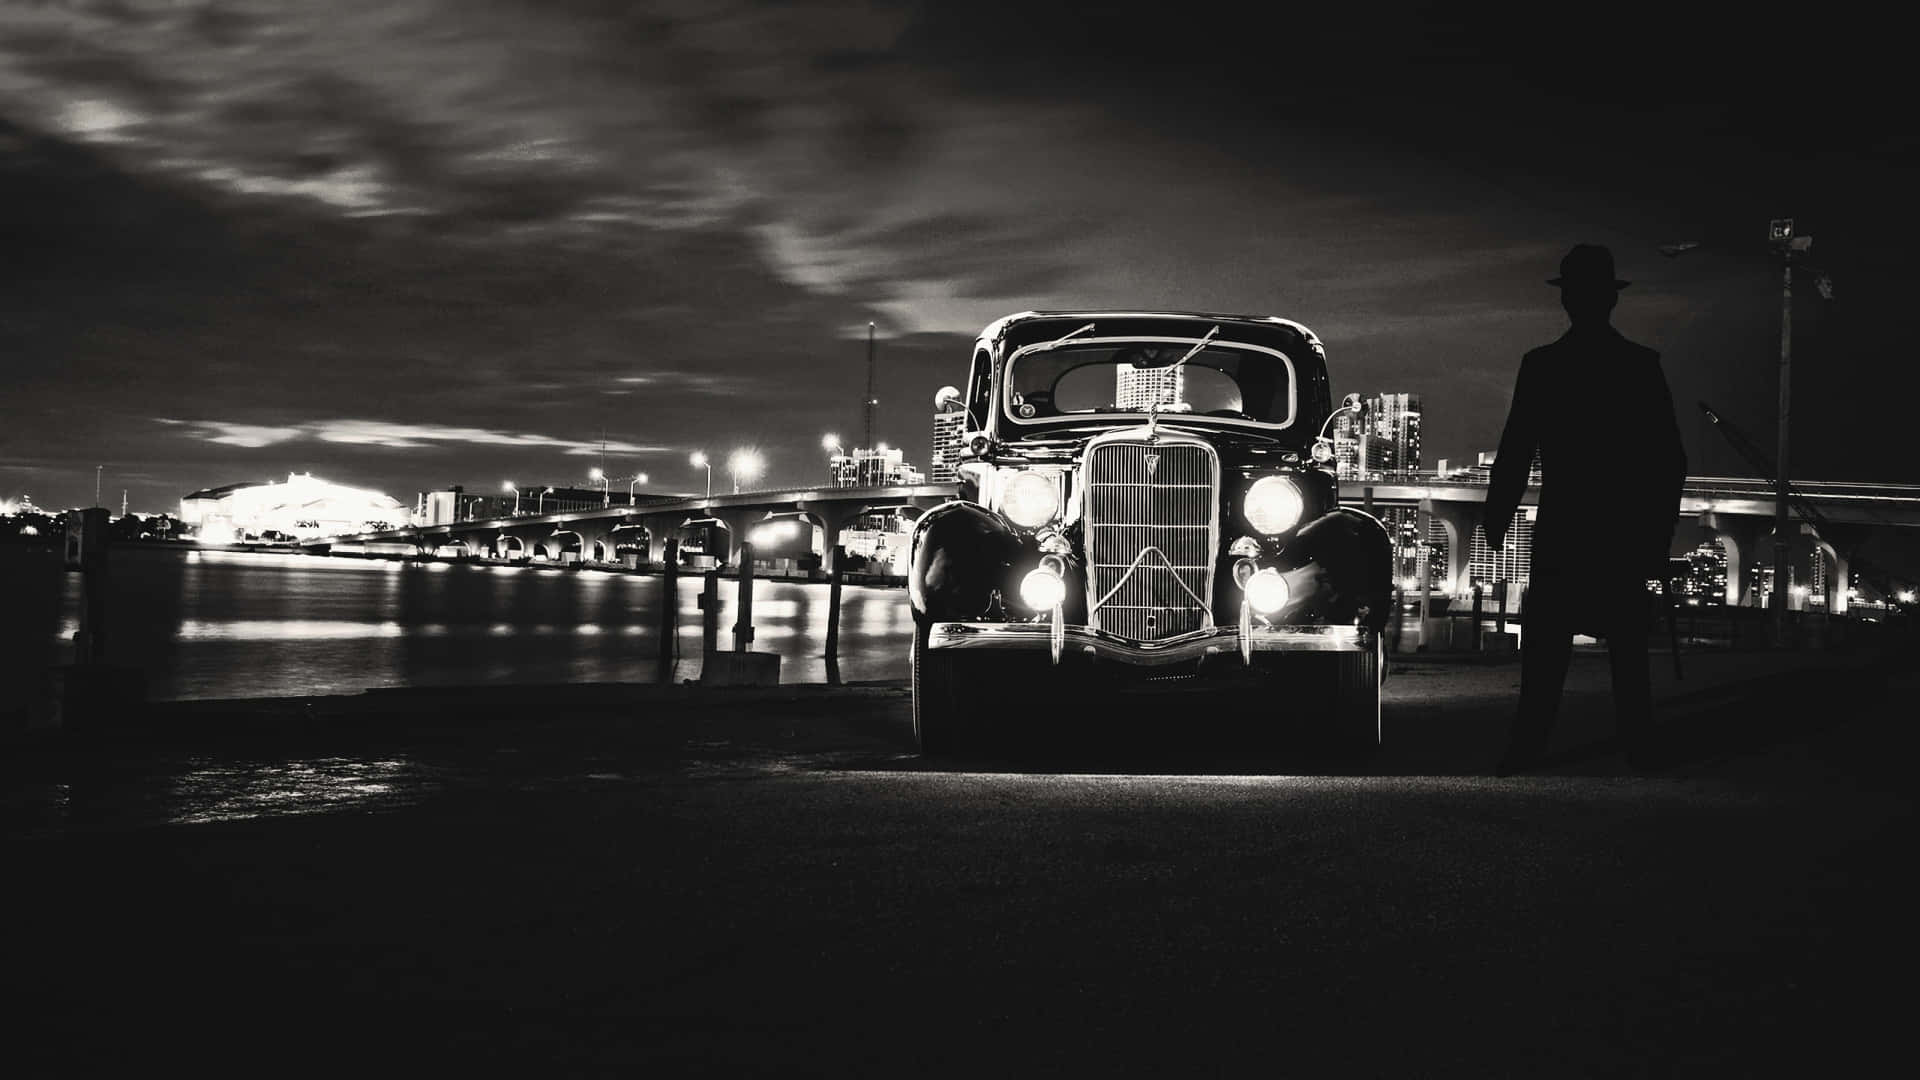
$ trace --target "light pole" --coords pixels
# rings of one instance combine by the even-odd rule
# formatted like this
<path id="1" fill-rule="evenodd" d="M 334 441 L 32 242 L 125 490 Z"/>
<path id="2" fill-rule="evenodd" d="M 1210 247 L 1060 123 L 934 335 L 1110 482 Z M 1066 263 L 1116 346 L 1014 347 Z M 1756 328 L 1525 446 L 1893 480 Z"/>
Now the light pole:
<path id="1" fill-rule="evenodd" d="M 536 517 L 543 513 L 544 497 L 548 494 L 554 493 L 554 488 L 550 486 L 542 491 L 537 499 L 536 508 Z"/>
<path id="2" fill-rule="evenodd" d="M 712 467 L 710 461 L 705 453 L 701 451 L 695 451 L 689 458 L 691 464 L 695 467 L 705 467 L 707 472 L 706 499 L 710 501 L 711 497 L 712 477 Z"/>
<path id="3" fill-rule="evenodd" d="M 833 433 L 823 435 L 821 444 L 823 449 L 834 452 L 829 461 L 830 477 L 830 483 L 838 485 L 840 481 L 839 470 L 840 462 L 845 459 L 846 453 L 844 445 L 840 443 L 838 435 Z"/>
<path id="4" fill-rule="evenodd" d="M 755 451 L 748 449 L 738 449 L 730 456 L 728 466 L 732 478 L 734 495 L 740 492 L 740 483 L 744 478 L 749 484 L 760 475 L 763 463 L 761 456 Z"/>
<path id="5" fill-rule="evenodd" d="M 1790 446 L 1792 309 L 1793 272 L 1796 255 L 1810 250 L 1812 237 L 1795 235 L 1793 218 L 1771 220 L 1768 241 L 1782 259 L 1781 337 L 1778 369 L 1777 440 L 1774 520 L 1773 583 L 1768 602 L 1772 618 L 1774 640 L 1777 645 L 1785 642 L 1789 590 L 1788 511 L 1790 495 L 1789 470 Z M 1832 299 L 1833 285 L 1829 275 L 1814 266 L 1816 287 L 1823 299 Z M 1690 241 L 1660 246 L 1660 252 L 1672 258 L 1701 245 Z"/>
<path id="6" fill-rule="evenodd" d="M 516 485 L 511 481 L 503 482 L 502 491 L 512 491 L 515 497 L 515 501 L 513 515 L 517 516 L 521 513 L 520 504 L 520 492 Z"/>
<path id="7" fill-rule="evenodd" d="M 610 506 L 610 496 L 608 492 L 608 481 L 603 469 L 596 467 L 591 469 L 589 475 L 591 479 L 600 481 L 603 491 L 603 508 Z"/>
<path id="8" fill-rule="evenodd" d="M 629 490 L 629 506 L 636 505 L 636 500 L 635 491 L 637 484 L 648 482 L 648 476 L 644 473 L 637 473 L 630 479 Z"/>

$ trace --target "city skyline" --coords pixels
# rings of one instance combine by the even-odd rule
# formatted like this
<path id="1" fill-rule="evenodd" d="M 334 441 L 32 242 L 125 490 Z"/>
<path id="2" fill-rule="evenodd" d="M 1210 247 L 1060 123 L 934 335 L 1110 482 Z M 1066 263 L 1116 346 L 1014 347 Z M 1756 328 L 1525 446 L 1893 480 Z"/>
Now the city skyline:
<path id="1" fill-rule="evenodd" d="M 1424 432 L 1427 456 L 1461 458 L 1495 443 L 1518 357 L 1565 325 L 1545 279 L 1572 242 L 1610 243 L 1632 285 L 1618 312 L 1623 332 L 1663 350 L 1696 473 L 1746 472 L 1690 405 L 1704 398 L 1763 442 L 1771 441 L 1779 309 L 1778 269 L 1762 243 L 1768 218 L 1794 215 L 1836 284 L 1834 301 L 1800 290 L 1796 473 L 1835 479 L 1915 479 L 1897 433 L 1845 423 L 1859 395 L 1911 397 L 1913 374 L 1901 361 L 1914 148 L 1874 118 L 1881 92 L 1840 17 L 1795 27 L 1796 72 L 1820 90 L 1782 102 L 1746 72 L 1777 35 L 1666 4 L 1655 21 L 1626 8 L 1570 43 L 1518 11 L 1290 14 L 1289 78 L 1269 79 L 1254 43 L 1173 25 L 1145 6 L 1111 5 L 1095 18 L 1042 6 L 796 4 L 626 16 L 595 5 L 504 5 L 481 20 L 437 0 L 307 11 L 222 5 L 72 4 L 10 7 L 0 14 L 0 230 L 12 254 L 0 303 L 0 348 L 9 358 L 0 494 L 61 507 L 90 502 L 97 466 L 139 506 L 163 506 L 203 484 L 308 471 L 388 492 L 578 473 L 604 451 L 608 472 L 646 472 L 660 491 L 700 490 L 688 453 L 758 445 L 777 485 L 817 475 L 819 432 L 862 430 L 867 322 L 878 329 L 876 442 L 918 447 L 933 389 L 963 378 L 972 334 L 995 316 L 1031 307 L 1169 307 L 1285 315 L 1313 327 L 1327 344 L 1335 392 L 1395 385 L 1450 419 Z M 1667 59 L 1653 81 L 1621 64 L 1649 51 Z M 1146 64 L 1183 74 L 1146 88 L 1125 73 Z"/>

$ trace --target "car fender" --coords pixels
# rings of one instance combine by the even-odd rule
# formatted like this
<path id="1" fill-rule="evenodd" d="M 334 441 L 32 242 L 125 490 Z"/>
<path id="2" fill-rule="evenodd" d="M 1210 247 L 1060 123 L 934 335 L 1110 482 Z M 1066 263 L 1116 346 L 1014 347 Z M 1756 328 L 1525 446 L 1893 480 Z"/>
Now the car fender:
<path id="1" fill-rule="evenodd" d="M 1022 549 L 1014 530 L 999 516 L 976 503 L 959 501 L 941 504 L 920 517 L 912 535 L 908 596 L 915 618 L 922 620 L 971 620 L 988 616 Z"/>
<path id="2" fill-rule="evenodd" d="M 1312 566 L 1315 591 L 1313 606 L 1322 618 L 1350 626 L 1366 608 L 1364 623 L 1377 631 L 1383 630 L 1390 614 L 1393 582 L 1391 536 L 1377 518 L 1352 508 L 1339 507 L 1302 526 L 1286 549 L 1284 559 L 1288 569 Z"/>

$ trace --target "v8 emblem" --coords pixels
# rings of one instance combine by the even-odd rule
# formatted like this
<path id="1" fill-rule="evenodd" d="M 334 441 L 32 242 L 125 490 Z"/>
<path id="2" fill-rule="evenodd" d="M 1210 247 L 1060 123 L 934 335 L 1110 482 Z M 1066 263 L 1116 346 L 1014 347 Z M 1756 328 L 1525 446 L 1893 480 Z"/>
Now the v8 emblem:
<path id="1" fill-rule="evenodd" d="M 1144 455 L 1144 460 L 1150 480 L 1154 475 L 1161 455 L 1149 452 Z"/>

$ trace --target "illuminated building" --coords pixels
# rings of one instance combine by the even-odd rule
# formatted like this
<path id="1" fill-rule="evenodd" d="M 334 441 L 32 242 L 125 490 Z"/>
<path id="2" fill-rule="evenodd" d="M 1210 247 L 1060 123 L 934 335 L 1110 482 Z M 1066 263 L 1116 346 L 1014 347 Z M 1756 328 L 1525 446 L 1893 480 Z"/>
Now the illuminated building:
<path id="1" fill-rule="evenodd" d="M 933 483 L 949 483 L 957 481 L 959 477 L 957 470 L 960 459 L 966 416 L 965 410 L 956 409 L 951 411 L 936 413 L 934 417 L 929 480 Z"/>
<path id="2" fill-rule="evenodd" d="M 1423 404 L 1421 395 L 1414 393 L 1383 393 L 1366 400 L 1360 419 L 1359 461 L 1367 476 L 1372 477 L 1418 470 L 1421 466 L 1421 431 Z"/>
<path id="3" fill-rule="evenodd" d="M 1145 411 L 1156 401 L 1163 406 L 1182 401 L 1184 382 L 1184 371 L 1172 365 L 1150 368 L 1138 368 L 1131 364 L 1117 364 L 1115 406 L 1122 411 Z"/>
<path id="4" fill-rule="evenodd" d="M 837 487 L 856 487 L 913 485 L 925 482 L 923 476 L 917 468 L 905 463 L 903 451 L 882 446 L 874 449 L 857 448 L 850 454 L 835 454 L 829 458 L 830 482 Z"/>
<path id="5" fill-rule="evenodd" d="M 310 538 L 409 525 L 412 516 L 403 504 L 380 492 L 343 486 L 298 473 L 289 475 L 285 483 L 239 483 L 194 492 L 181 498 L 181 523 L 198 539 L 225 542 L 293 537 Z"/>
<path id="6" fill-rule="evenodd" d="M 1381 393 L 1364 399 L 1360 410 L 1341 412 L 1334 416 L 1329 432 L 1334 452 L 1335 475 L 1341 479 L 1379 479 L 1389 474 L 1417 471 L 1422 465 L 1421 438 L 1423 404 L 1421 395 L 1414 393 Z"/>
<path id="7" fill-rule="evenodd" d="M 1468 580 L 1458 585 L 1463 591 L 1476 582 L 1486 585 L 1501 580 L 1522 584 L 1530 580 L 1531 554 L 1534 523 L 1538 507 L 1526 506 L 1516 510 L 1503 548 L 1496 550 L 1489 543 L 1484 528 L 1478 524 L 1473 526 L 1468 561 Z"/>
<path id="8" fill-rule="evenodd" d="M 1355 409 L 1338 413 L 1334 418 L 1330 433 L 1334 451 L 1335 476 L 1340 479 L 1364 479 L 1361 428 L 1361 418 Z"/>
<path id="9" fill-rule="evenodd" d="M 1727 588 L 1727 557 L 1722 543 L 1714 538 L 1701 543 L 1684 557 L 1686 571 L 1675 579 L 1675 591 L 1684 603 L 1694 606 L 1724 604 Z"/>

